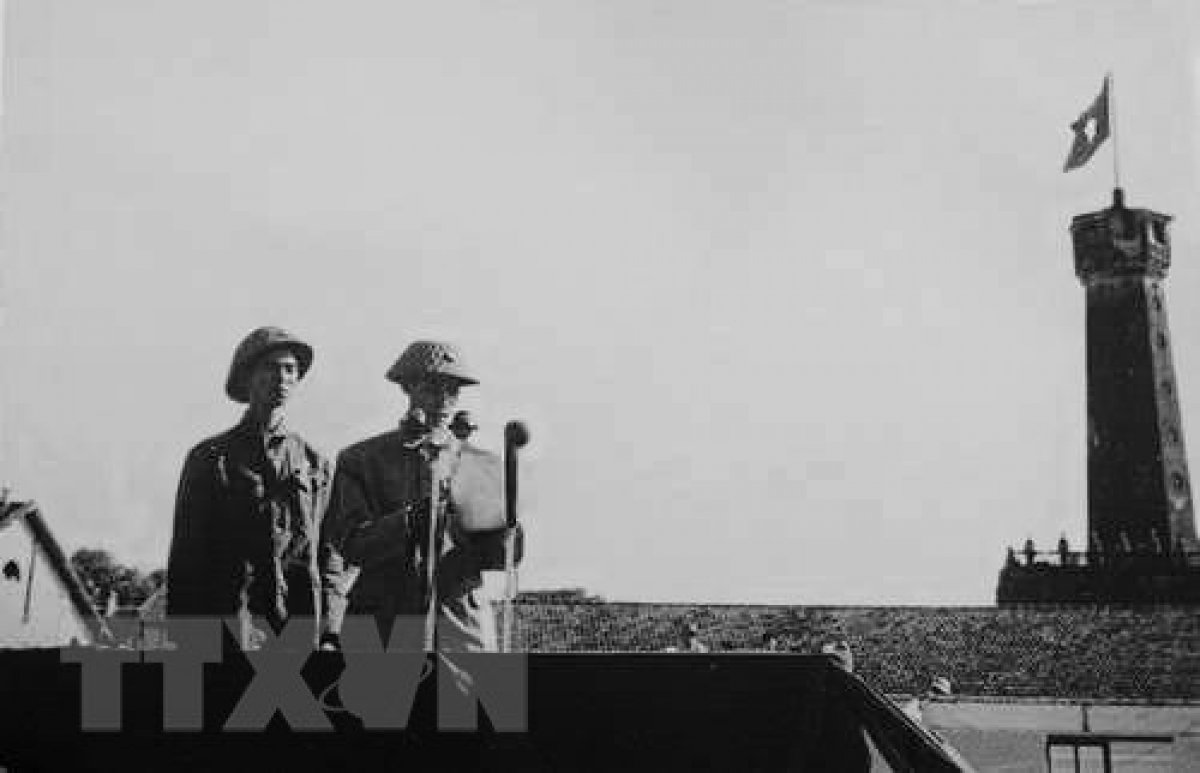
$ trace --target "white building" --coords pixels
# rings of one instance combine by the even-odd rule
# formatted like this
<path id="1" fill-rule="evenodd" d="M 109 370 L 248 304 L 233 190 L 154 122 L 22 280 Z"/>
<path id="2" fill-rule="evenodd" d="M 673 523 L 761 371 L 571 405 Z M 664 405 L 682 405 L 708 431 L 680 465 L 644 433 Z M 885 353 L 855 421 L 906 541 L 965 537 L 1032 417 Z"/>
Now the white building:
<path id="1" fill-rule="evenodd" d="M 104 623 L 94 610 L 88 595 L 61 548 L 49 530 L 36 505 L 31 502 L 0 502 L 0 649 L 61 647 L 74 643 L 89 645 L 104 641 L 107 633 Z"/>

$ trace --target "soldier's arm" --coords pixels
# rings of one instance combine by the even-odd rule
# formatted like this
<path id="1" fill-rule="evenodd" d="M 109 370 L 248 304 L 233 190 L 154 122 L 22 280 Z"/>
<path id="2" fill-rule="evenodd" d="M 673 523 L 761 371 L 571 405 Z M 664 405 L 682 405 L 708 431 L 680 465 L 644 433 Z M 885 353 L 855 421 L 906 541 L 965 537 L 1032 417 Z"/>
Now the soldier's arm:
<path id="1" fill-rule="evenodd" d="M 321 593 L 322 615 L 321 634 L 323 638 L 340 632 L 347 605 L 347 598 L 358 572 L 348 561 L 345 554 L 346 534 L 361 517 L 361 494 L 351 472 L 352 462 L 343 455 L 339 457 L 334 474 L 329 501 L 320 528 L 319 560 L 321 579 Z"/>
<path id="2" fill-rule="evenodd" d="M 401 553 L 405 549 L 408 532 L 405 513 L 376 514 L 369 498 L 361 463 L 351 456 L 344 454 L 337 461 L 330 498 L 321 529 L 319 556 L 321 575 L 323 617 L 322 634 L 338 634 L 348 603 L 348 596 L 361 569 L 387 557 Z"/>
<path id="3" fill-rule="evenodd" d="M 322 454 L 315 453 L 321 486 L 318 487 L 314 501 L 314 512 L 318 521 L 322 521 L 329 505 L 334 475 L 334 468 L 331 460 Z"/>
<path id="4" fill-rule="evenodd" d="M 321 531 L 330 505 L 334 473 L 332 463 L 322 455 L 313 453 L 314 467 L 316 471 L 314 475 L 312 499 L 312 518 L 317 530 L 317 539 L 319 543 Z"/>
<path id="5" fill-rule="evenodd" d="M 415 516 L 411 508 L 384 513 L 377 512 L 367 495 L 367 485 L 359 465 L 344 461 L 338 465 L 335 475 L 329 514 L 330 526 L 328 530 L 330 544 L 349 565 L 366 566 L 401 553 L 406 549 L 409 532 L 409 520 Z"/>
<path id="6" fill-rule="evenodd" d="M 168 614 L 172 616 L 198 616 L 211 612 L 204 603 L 205 588 L 207 583 L 206 571 L 211 563 L 211 547 L 210 520 L 216 509 L 218 485 L 215 452 L 205 444 L 192 449 L 184 463 L 177 492 L 174 514 L 173 531 L 167 566 Z"/>
<path id="7" fill-rule="evenodd" d="M 331 499 L 333 476 L 332 463 L 325 457 L 313 450 L 311 460 L 314 468 L 312 498 L 312 522 L 315 532 L 310 535 L 316 555 L 318 574 L 318 606 L 316 613 L 318 624 L 318 638 L 324 630 L 330 596 L 325 589 L 327 575 L 331 580 L 341 571 L 331 566 L 322 538 L 324 532 L 323 528 Z"/>

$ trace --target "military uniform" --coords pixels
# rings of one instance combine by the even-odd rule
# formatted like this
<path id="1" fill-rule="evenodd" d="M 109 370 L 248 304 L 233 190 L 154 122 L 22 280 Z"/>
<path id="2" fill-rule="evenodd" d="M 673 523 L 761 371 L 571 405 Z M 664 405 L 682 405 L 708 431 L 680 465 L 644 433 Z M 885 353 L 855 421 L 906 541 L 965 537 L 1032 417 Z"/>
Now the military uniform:
<path id="1" fill-rule="evenodd" d="M 277 629 L 293 615 L 312 616 L 314 624 L 320 617 L 320 579 L 317 556 L 320 522 L 329 499 L 333 475 L 327 458 L 281 423 L 265 428 L 255 425 L 248 415 L 233 428 L 196 445 L 189 453 L 183 467 L 175 505 L 174 527 L 167 569 L 167 611 L 169 616 L 239 617 L 248 624 L 255 617 L 266 620 Z M 257 359 L 272 349 L 287 348 L 297 351 L 302 376 L 311 362 L 311 348 L 277 328 L 262 328 L 249 335 L 235 354 L 226 389 L 232 399 L 246 403 L 245 375 Z"/>
<path id="2" fill-rule="evenodd" d="M 262 434 L 245 422 L 192 448 L 185 463 L 177 496 L 174 531 L 168 567 L 168 614 L 196 616 L 234 615 L 243 612 L 266 618 L 277 626 L 293 614 L 315 616 L 319 613 L 317 556 L 318 524 L 329 497 L 331 473 L 328 461 L 303 439 L 281 427 Z"/>
<path id="3" fill-rule="evenodd" d="M 415 619 L 428 613 L 430 602 L 437 605 L 437 649 L 444 651 L 493 651 L 497 649 L 495 617 L 489 604 L 480 597 L 481 571 L 504 569 L 504 528 L 467 531 L 461 518 L 468 509 L 492 508 L 502 513 L 502 487 L 497 456 L 460 441 L 444 428 L 429 427 L 411 411 L 399 427 L 346 448 L 338 457 L 332 496 L 322 535 L 323 594 L 326 611 L 324 638 L 336 642 L 346 615 L 373 615 L 389 632 L 397 615 Z M 387 376 L 408 388 L 409 381 L 430 373 L 473 384 L 455 349 L 443 343 L 419 342 L 408 348 Z M 427 582 L 430 498 L 434 478 L 445 482 L 439 494 L 447 504 L 436 541 L 434 589 Z M 416 650 L 424 643 L 415 636 L 418 627 L 410 625 L 394 628 L 408 639 L 390 646 Z"/>
<path id="4" fill-rule="evenodd" d="M 339 633 L 344 615 L 371 615 L 388 622 L 398 615 L 417 616 L 427 613 L 429 591 L 424 573 L 432 467 L 410 441 L 414 432 L 408 422 L 396 430 L 365 440 L 346 449 L 339 455 L 332 498 L 324 532 L 324 592 L 327 611 L 326 632 Z M 455 503 L 450 495 L 437 558 L 438 647 L 445 650 L 488 651 L 496 649 L 495 621 L 489 605 L 476 594 L 482 585 L 481 571 L 503 569 L 503 530 L 468 535 L 457 524 Z M 441 453 L 448 456 L 451 491 L 456 468 L 473 454 L 484 454 L 454 440 Z M 421 641 L 406 641 L 401 646 L 419 650 Z"/>

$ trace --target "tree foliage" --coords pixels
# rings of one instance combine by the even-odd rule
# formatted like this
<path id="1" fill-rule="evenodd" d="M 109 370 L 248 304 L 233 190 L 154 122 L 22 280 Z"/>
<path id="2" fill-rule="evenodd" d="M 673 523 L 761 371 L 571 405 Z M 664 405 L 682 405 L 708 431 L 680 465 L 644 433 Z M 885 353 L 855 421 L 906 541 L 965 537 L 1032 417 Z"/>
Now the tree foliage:
<path id="1" fill-rule="evenodd" d="M 83 548 L 76 551 L 70 558 L 71 565 L 97 605 L 107 604 L 110 596 L 115 594 L 117 606 L 136 606 L 141 604 L 163 584 L 165 572 L 161 569 L 145 574 L 136 568 L 119 563 L 107 549 Z"/>

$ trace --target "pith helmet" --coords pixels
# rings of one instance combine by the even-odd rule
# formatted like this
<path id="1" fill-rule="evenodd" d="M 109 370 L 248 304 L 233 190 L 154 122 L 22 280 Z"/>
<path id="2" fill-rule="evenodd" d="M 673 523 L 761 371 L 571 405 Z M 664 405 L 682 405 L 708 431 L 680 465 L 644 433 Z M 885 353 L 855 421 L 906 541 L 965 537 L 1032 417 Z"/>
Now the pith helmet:
<path id="1" fill-rule="evenodd" d="M 456 379 L 464 385 L 473 385 L 479 383 L 457 348 L 453 345 L 445 342 L 422 340 L 410 344 L 404 351 L 386 374 L 387 379 L 396 383 L 407 389 L 422 378 L 433 375 Z"/>
<path id="2" fill-rule="evenodd" d="M 298 359 L 300 379 L 304 377 L 309 369 L 313 358 L 313 351 L 310 345 L 288 332 L 280 328 L 267 326 L 258 328 L 246 336 L 238 346 L 234 353 L 226 383 L 226 394 L 236 402 L 245 403 L 249 401 L 247 378 L 255 362 L 266 353 L 279 349 L 289 349 Z"/>

